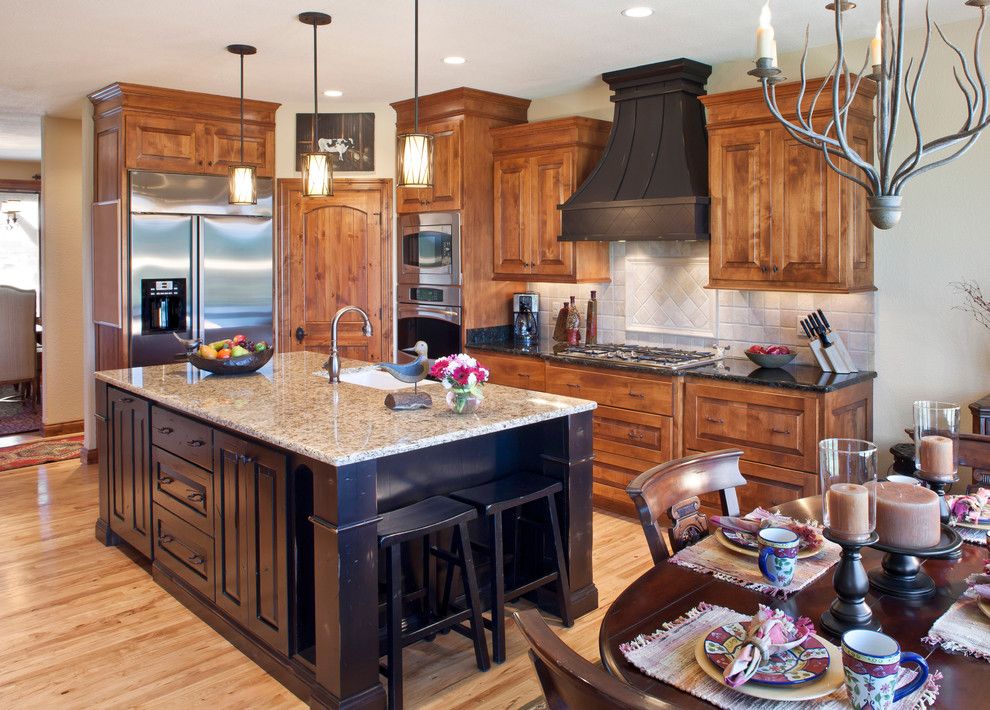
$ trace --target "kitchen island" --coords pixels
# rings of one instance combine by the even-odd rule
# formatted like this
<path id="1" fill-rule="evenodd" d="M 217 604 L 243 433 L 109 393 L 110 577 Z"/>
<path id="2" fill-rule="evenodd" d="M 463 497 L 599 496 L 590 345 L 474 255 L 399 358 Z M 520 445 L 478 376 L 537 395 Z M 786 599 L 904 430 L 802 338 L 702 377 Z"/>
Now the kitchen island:
<path id="1" fill-rule="evenodd" d="M 440 385 L 426 385 L 434 400 L 433 409 L 396 413 L 383 407 L 386 390 L 344 382 L 332 386 L 319 372 L 326 356 L 314 353 L 279 354 L 256 374 L 231 377 L 208 375 L 185 363 L 96 373 L 96 403 L 100 456 L 100 512 L 95 534 L 106 545 L 127 544 L 150 561 L 153 579 L 312 707 L 385 707 L 385 696 L 379 677 L 379 570 L 375 524 L 380 514 L 428 497 L 484 483 L 521 471 L 534 471 L 561 481 L 565 490 L 559 500 L 574 615 L 589 613 L 599 604 L 591 566 L 592 401 L 489 384 L 484 405 L 476 414 L 459 416 L 446 411 Z M 542 564 L 540 545 L 523 545 L 522 569 L 535 569 Z M 553 612 L 553 595 L 534 594 L 531 599 Z M 366 363 L 344 361 L 345 372 Z"/>

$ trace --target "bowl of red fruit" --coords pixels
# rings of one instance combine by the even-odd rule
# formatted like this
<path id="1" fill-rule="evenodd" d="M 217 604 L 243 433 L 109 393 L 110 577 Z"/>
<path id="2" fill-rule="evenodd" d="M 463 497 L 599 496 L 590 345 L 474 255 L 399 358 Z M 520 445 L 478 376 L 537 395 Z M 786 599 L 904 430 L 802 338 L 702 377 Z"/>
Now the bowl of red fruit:
<path id="1" fill-rule="evenodd" d="M 254 342 L 241 335 L 237 335 L 232 338 L 200 345 L 188 351 L 188 361 L 199 369 L 221 375 L 245 374 L 257 371 L 273 357 L 274 349 L 265 341 Z"/>
<path id="2" fill-rule="evenodd" d="M 745 351 L 746 356 L 754 363 L 763 368 L 779 368 L 788 364 L 794 360 L 797 354 L 785 345 L 771 345 L 767 346 L 759 345 L 753 345 Z"/>

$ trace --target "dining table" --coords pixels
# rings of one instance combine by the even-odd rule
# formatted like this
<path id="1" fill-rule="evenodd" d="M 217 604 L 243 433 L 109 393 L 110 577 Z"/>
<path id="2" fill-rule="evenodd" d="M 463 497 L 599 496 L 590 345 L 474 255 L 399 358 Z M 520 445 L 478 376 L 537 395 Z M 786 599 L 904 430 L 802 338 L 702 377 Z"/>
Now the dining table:
<path id="1" fill-rule="evenodd" d="M 805 616 L 811 619 L 822 636 L 838 644 L 839 640 L 820 629 L 819 618 L 836 596 L 833 586 L 833 568 L 786 600 L 745 588 L 664 560 L 638 578 L 616 598 L 603 618 L 599 636 L 600 654 L 603 665 L 613 675 L 676 708 L 712 708 L 711 704 L 644 674 L 624 658 L 619 646 L 642 634 L 651 634 L 703 602 L 723 606 L 744 614 L 755 613 L 759 604 L 779 609 L 794 617 Z M 941 689 L 934 707 L 955 708 L 990 707 L 987 679 L 990 675 L 990 663 L 984 660 L 946 651 L 921 642 L 935 621 L 947 611 L 966 590 L 966 576 L 982 570 L 987 561 L 987 547 L 963 543 L 962 557 L 957 559 L 925 559 L 922 567 L 934 580 L 937 588 L 934 596 L 913 602 L 870 590 L 867 600 L 883 632 L 895 638 L 903 651 L 912 651 L 925 657 L 931 670 L 942 672 Z M 821 496 L 813 496 L 782 504 L 774 510 L 795 520 L 821 519 Z M 861 553 L 867 571 L 880 565 L 884 553 L 865 547 Z"/>

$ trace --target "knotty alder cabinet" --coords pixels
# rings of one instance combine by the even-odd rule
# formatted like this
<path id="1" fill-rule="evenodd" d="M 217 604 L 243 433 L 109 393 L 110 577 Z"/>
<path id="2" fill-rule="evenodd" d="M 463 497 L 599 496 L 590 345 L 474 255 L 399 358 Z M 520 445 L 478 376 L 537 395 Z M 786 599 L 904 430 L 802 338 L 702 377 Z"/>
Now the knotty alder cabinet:
<path id="1" fill-rule="evenodd" d="M 608 242 L 560 242 L 561 216 L 558 206 L 564 203 L 585 179 L 596 164 L 606 143 L 611 126 L 609 122 L 580 117 L 560 119 L 499 128 L 492 131 L 494 146 L 494 278 L 509 280 L 577 283 L 610 281 Z"/>
<path id="2" fill-rule="evenodd" d="M 129 276 L 129 172 L 133 170 L 226 176 L 231 164 L 240 163 L 239 99 L 235 98 L 116 82 L 89 95 L 94 108 L 94 191 L 92 207 L 93 255 L 93 290 L 92 321 L 95 332 L 95 370 L 120 368 L 129 366 L 127 320 L 127 287 Z M 275 177 L 275 112 L 280 104 L 251 100 L 244 100 L 244 163 L 256 166 L 258 177 Z"/>
<path id="3" fill-rule="evenodd" d="M 873 229 L 868 217 L 865 190 L 829 169 L 823 153 L 800 144 L 768 113 L 761 88 L 700 97 L 708 112 L 711 231 L 709 287 L 780 291 L 847 292 L 873 290 Z M 872 160 L 874 84 L 865 81 L 849 110 L 848 141 L 868 162 Z M 776 94 L 781 106 L 796 106 L 799 83 L 777 85 Z M 819 100 L 814 117 L 816 125 L 826 125 L 831 109 L 831 99 Z M 835 157 L 836 165 L 850 172 L 857 170 Z M 812 97 L 805 96 L 805 112 Z"/>

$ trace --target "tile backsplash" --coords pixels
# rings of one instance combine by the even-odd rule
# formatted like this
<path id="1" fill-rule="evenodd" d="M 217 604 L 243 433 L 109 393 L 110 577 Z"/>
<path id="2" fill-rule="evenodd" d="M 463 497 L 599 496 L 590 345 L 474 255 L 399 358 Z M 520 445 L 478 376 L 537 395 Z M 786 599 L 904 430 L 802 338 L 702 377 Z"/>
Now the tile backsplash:
<path id="1" fill-rule="evenodd" d="M 563 284 L 529 283 L 529 289 L 540 293 L 541 336 L 550 338 L 558 310 L 574 294 L 583 321 L 590 292 L 596 289 L 599 302 L 598 342 L 617 342 L 703 349 L 717 340 L 730 346 L 729 357 L 744 357 L 743 351 L 752 344 L 785 344 L 799 351 L 797 362 L 813 365 L 814 361 L 798 322 L 816 307 L 824 309 L 834 329 L 841 333 L 858 368 L 873 370 L 876 326 L 875 293 L 828 294 L 710 290 L 702 288 L 707 281 L 708 242 L 614 242 L 610 244 L 611 284 Z"/>

